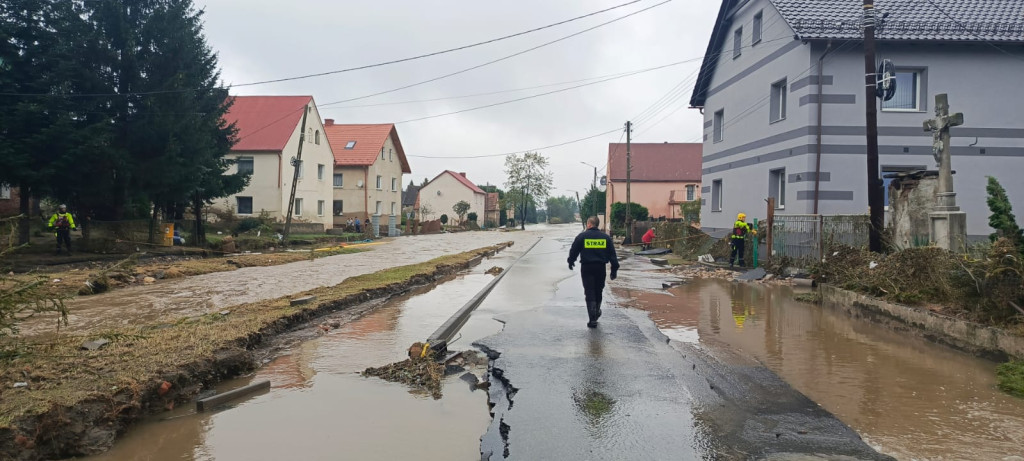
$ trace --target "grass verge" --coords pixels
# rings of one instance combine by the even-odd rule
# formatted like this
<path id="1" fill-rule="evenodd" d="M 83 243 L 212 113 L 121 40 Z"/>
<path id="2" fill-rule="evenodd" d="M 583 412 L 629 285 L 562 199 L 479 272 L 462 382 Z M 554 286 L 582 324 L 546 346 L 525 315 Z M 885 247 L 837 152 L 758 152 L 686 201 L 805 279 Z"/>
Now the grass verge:
<path id="1" fill-rule="evenodd" d="M 998 387 L 1005 392 L 1018 397 L 1024 398 L 1024 361 L 1015 361 L 1002 364 L 997 367 Z"/>
<path id="2" fill-rule="evenodd" d="M 22 353 L 0 365 L 0 458 L 61 458 L 91 454 L 105 450 L 128 424 L 145 414 L 171 408 L 177 403 L 190 401 L 200 390 L 218 381 L 238 374 L 256 366 L 250 350 L 259 345 L 265 337 L 273 336 L 311 318 L 428 283 L 470 266 L 508 246 L 504 244 L 437 258 L 423 263 L 398 267 L 350 278 L 335 286 L 323 287 L 287 297 L 233 306 L 227 315 L 213 314 L 181 320 L 175 324 L 128 327 L 98 335 L 66 335 L 49 344 L 19 344 Z M 79 350 L 82 343 L 100 337 L 112 342 L 98 351 Z M 290 299 L 309 295 L 316 296 L 316 302 L 297 306 L 290 306 Z M 15 382 L 27 385 L 14 388 Z"/>

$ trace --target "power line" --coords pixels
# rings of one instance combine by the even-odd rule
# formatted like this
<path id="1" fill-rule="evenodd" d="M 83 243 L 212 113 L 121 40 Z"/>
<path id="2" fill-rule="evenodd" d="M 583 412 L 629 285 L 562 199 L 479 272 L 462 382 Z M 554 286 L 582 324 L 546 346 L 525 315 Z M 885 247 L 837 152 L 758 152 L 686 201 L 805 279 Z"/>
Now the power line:
<path id="1" fill-rule="evenodd" d="M 336 70 L 268 80 L 229 85 L 228 88 L 234 88 L 252 86 L 298 80 L 363 70 L 417 60 L 472 48 L 497 42 L 521 36 L 559 26 L 621 8 L 643 1 L 644 0 L 633 0 L 628 2 L 536 28 L 470 44 L 420 55 L 365 65 Z M 67 97 L 94 97 L 168 94 L 208 90 L 210 88 L 192 88 L 188 89 L 167 90 L 143 92 L 109 93 L 74 94 L 36 93 L 0 93 L 0 96 L 16 96 L 27 97 L 31 96 L 50 97 L 62 96 Z"/>
<path id="2" fill-rule="evenodd" d="M 406 62 L 463 50 L 497 42 L 562 25 L 634 4 L 644 0 L 635 0 L 569 19 L 528 30 L 488 40 L 430 53 L 399 59 L 384 62 L 337 70 L 291 77 L 232 85 L 232 87 L 241 87 L 297 80 L 362 70 Z"/>
<path id="3" fill-rule="evenodd" d="M 673 0 L 665 0 L 659 3 L 588 28 L 536 46 L 499 58 L 460 70 L 422 81 L 387 90 L 361 96 L 332 102 L 320 105 L 322 107 L 360 100 L 407 89 L 447 78 L 474 70 L 524 54 L 554 44 L 599 28 L 628 18 L 666 4 Z"/>
<path id="4" fill-rule="evenodd" d="M 580 142 L 607 135 L 622 130 L 617 128 L 581 138 L 556 144 L 546 146 L 495 154 L 489 154 L 470 156 L 434 156 L 412 155 L 406 155 L 409 157 L 435 159 L 473 159 L 495 157 L 501 157 L 525 152 L 538 151 L 563 146 Z"/>

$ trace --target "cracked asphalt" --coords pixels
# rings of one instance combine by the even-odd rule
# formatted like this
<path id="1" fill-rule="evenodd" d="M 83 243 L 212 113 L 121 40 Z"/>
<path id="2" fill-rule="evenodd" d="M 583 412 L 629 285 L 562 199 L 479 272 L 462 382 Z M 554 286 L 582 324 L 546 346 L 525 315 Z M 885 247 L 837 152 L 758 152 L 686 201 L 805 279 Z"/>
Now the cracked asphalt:
<path id="1" fill-rule="evenodd" d="M 599 328 L 586 329 L 587 318 L 578 271 L 569 272 L 565 264 L 568 247 L 579 228 L 567 225 L 550 234 L 514 268 L 469 322 L 468 329 L 485 318 L 495 318 L 505 324 L 501 332 L 473 343 L 490 356 L 492 385 L 489 394 L 494 419 L 481 440 L 482 460 L 524 459 L 892 459 L 873 450 L 851 429 L 757 363 L 731 351 L 670 341 L 643 312 L 616 307 L 617 301 L 608 289 Z M 626 258 L 616 284 L 628 284 L 631 288 L 660 289 L 662 282 L 671 280 L 642 258 Z"/>

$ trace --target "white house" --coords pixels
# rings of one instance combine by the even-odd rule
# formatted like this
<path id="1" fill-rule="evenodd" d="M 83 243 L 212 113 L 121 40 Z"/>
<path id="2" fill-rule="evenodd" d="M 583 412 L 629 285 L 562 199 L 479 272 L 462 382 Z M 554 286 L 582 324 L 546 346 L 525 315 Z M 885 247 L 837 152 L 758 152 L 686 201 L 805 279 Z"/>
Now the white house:
<path id="1" fill-rule="evenodd" d="M 326 119 L 324 123 L 328 141 L 334 153 L 332 211 L 335 225 L 341 225 L 349 219 L 358 218 L 365 221 L 374 215 L 388 217 L 381 220 L 385 225 L 391 217 L 401 217 L 403 174 L 412 172 L 394 124 L 335 124 L 333 119 Z"/>
<path id="2" fill-rule="evenodd" d="M 325 135 L 315 103 L 311 96 L 235 96 L 230 109 L 225 115 L 225 120 L 238 128 L 237 141 L 227 157 L 237 161 L 225 174 L 249 171 L 252 177 L 244 190 L 226 199 L 239 216 L 257 216 L 264 211 L 278 221 L 285 221 L 294 172 L 290 159 L 297 157 L 303 117 L 305 111 L 306 137 L 302 150 L 293 213 L 293 221 L 320 223 L 327 229 L 333 227 L 330 206 L 333 194 L 332 179 L 334 156 Z"/>
<path id="3" fill-rule="evenodd" d="M 465 201 L 471 205 L 467 214 L 474 211 L 478 216 L 478 220 L 484 218 L 486 209 L 486 193 L 467 178 L 465 173 L 458 173 L 446 170 L 422 187 L 419 192 L 420 212 L 420 219 L 427 220 L 437 219 L 443 214 L 447 214 L 453 221 L 457 220 L 453 207 L 458 202 Z"/>

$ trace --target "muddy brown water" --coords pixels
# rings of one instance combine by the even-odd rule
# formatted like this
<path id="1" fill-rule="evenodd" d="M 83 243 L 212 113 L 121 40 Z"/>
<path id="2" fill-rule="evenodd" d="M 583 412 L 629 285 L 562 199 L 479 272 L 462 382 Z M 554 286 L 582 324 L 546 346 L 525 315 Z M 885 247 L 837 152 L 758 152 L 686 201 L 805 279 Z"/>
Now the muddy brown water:
<path id="1" fill-rule="evenodd" d="M 538 236 L 520 233 L 524 241 L 443 284 L 418 289 L 408 294 L 361 308 L 367 311 L 353 319 L 345 319 L 346 312 L 336 314 L 345 322 L 341 327 L 313 340 L 298 340 L 281 355 L 264 366 L 251 376 L 222 383 L 217 390 L 233 389 L 258 380 L 269 379 L 273 389 L 207 413 L 196 413 L 191 404 L 134 426 L 108 452 L 84 459 L 91 461 L 240 460 L 422 459 L 426 453 L 429 459 L 464 460 L 480 459 L 480 438 L 490 422 L 486 391 L 472 391 L 458 373 L 445 378 L 442 400 L 434 400 L 428 393 L 357 374 L 366 368 L 403 360 L 411 343 L 423 340 L 494 277 L 483 273 L 492 266 L 505 267 L 535 241 Z M 474 339 L 500 331 L 502 325 L 488 317 L 471 321 L 453 347 L 465 349 Z M 295 332 L 296 337 L 309 337 L 305 332 Z M 333 315 L 316 321 L 330 321 Z"/>
<path id="2" fill-rule="evenodd" d="M 717 280 L 698 280 L 661 292 L 621 289 L 616 294 L 634 307 L 646 310 L 664 333 L 675 340 L 731 348 L 760 361 L 790 384 L 859 432 L 866 441 L 881 452 L 905 460 L 1002 460 L 1024 455 L 1024 401 L 1001 393 L 996 387 L 994 364 L 908 334 L 901 334 L 869 322 L 850 318 L 835 307 L 811 305 L 794 301 L 791 287 L 726 282 Z"/>
<path id="3" fill-rule="evenodd" d="M 172 280 L 163 280 L 151 285 L 131 287 L 97 295 L 76 298 L 67 302 L 69 313 L 68 332 L 98 332 L 121 326 L 175 321 L 181 317 L 201 315 L 236 305 L 285 296 L 323 286 L 335 285 L 350 277 L 399 266 L 421 263 L 440 256 L 457 253 L 509 241 L 525 244 L 534 242 L 546 229 L 536 225 L 534 229 L 523 232 L 480 232 L 403 237 L 389 240 L 364 252 L 339 255 L 275 266 L 242 268 L 235 271 L 214 273 Z M 41 316 L 26 321 L 20 326 L 23 336 L 53 332 L 55 320 L 53 316 Z"/>

